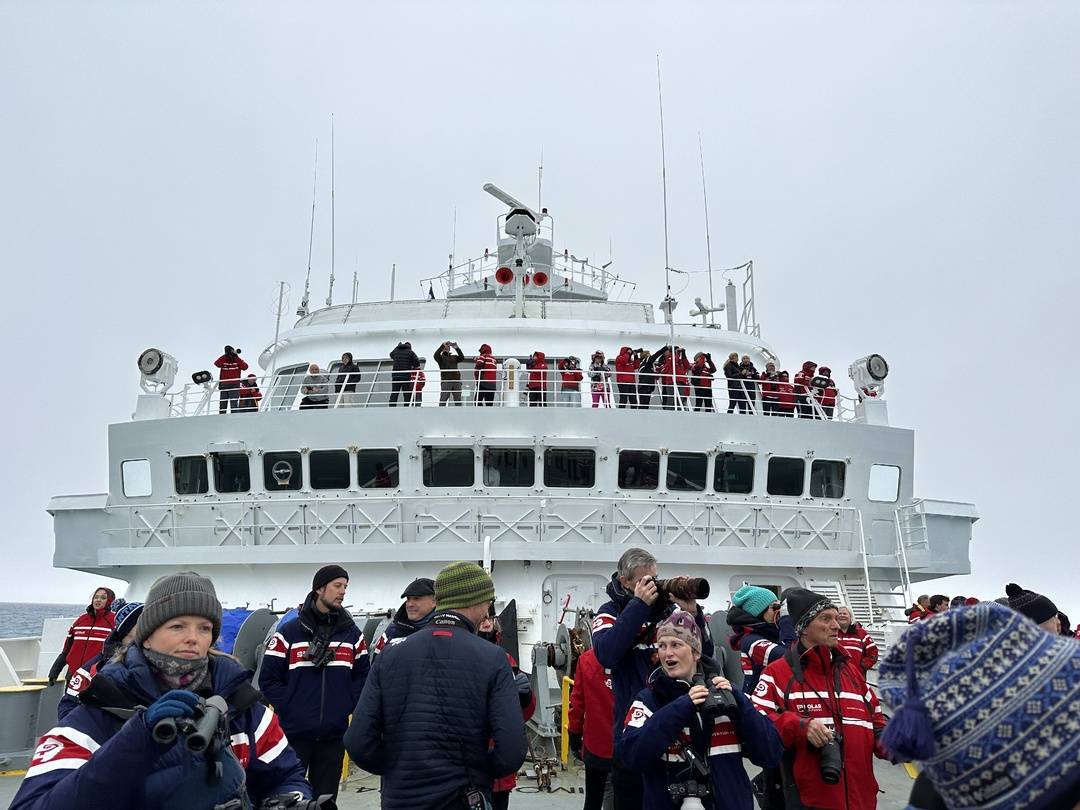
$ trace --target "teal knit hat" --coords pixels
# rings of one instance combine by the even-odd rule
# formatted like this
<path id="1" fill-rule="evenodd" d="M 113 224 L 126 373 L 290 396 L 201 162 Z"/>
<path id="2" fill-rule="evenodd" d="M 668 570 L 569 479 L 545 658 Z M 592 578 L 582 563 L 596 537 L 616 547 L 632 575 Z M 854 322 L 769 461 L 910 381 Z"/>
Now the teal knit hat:
<path id="1" fill-rule="evenodd" d="M 476 563 L 462 561 L 449 564 L 439 572 L 435 581 L 435 598 L 438 609 L 457 609 L 466 608 L 495 600 L 494 586 L 491 577 Z"/>
<path id="2" fill-rule="evenodd" d="M 758 586 L 744 585 L 733 595 L 732 604 L 741 608 L 752 616 L 760 617 L 770 606 L 778 601 L 776 594 L 770 590 Z"/>

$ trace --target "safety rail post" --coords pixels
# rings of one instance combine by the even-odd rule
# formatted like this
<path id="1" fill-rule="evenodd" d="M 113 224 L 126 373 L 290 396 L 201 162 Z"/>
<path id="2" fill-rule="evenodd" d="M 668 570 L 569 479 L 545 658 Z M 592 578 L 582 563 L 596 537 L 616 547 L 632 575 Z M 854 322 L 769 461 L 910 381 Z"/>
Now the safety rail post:
<path id="1" fill-rule="evenodd" d="M 897 530 L 897 544 L 899 561 L 901 566 L 900 570 L 901 576 L 901 583 L 904 590 L 905 600 L 905 608 L 908 603 L 912 603 L 912 593 L 910 577 L 910 572 L 906 555 L 904 536 L 899 517 L 899 507 L 894 510 L 894 519 Z"/>
<path id="2" fill-rule="evenodd" d="M 857 509 L 856 513 L 860 539 L 861 547 L 861 558 L 868 603 L 868 610 L 872 618 L 873 610 L 867 556 L 866 540 L 861 509 Z"/>
<path id="3" fill-rule="evenodd" d="M 574 682 L 569 676 L 564 676 L 561 685 L 562 704 L 561 721 L 560 747 L 561 761 L 564 766 L 568 764 L 569 754 L 569 708 L 570 692 Z"/>

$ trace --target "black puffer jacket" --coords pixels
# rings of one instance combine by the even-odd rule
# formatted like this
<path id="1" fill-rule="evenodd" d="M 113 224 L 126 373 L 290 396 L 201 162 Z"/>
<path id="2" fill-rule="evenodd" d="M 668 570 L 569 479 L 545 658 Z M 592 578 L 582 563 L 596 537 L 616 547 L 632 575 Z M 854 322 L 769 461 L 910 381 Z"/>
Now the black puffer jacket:
<path id="1" fill-rule="evenodd" d="M 505 651 L 475 635 L 473 625 L 454 611 L 438 611 L 427 626 L 410 635 L 408 642 L 387 647 L 376 659 L 344 739 L 349 755 L 363 770 L 382 775 L 382 810 L 409 810 L 446 807 L 468 787 L 479 789 L 490 797 L 493 779 L 516 771 L 524 761 L 527 748 L 521 706 Z"/>
<path id="2" fill-rule="evenodd" d="M 410 343 L 406 341 L 398 344 L 393 351 L 390 352 L 389 357 L 393 362 L 392 371 L 397 372 L 406 371 L 420 367 L 419 358 L 413 350 Z"/>

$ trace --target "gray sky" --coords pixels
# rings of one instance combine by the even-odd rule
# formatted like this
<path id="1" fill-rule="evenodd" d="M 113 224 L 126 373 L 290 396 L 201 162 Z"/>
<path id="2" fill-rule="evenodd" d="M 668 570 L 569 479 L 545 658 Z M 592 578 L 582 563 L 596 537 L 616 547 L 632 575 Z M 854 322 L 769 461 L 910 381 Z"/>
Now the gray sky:
<path id="1" fill-rule="evenodd" d="M 420 294 L 418 280 L 445 268 L 455 205 L 459 257 L 492 247 L 496 203 L 479 190 L 486 180 L 533 201 L 539 153 L 544 153 L 544 202 L 555 216 L 557 248 L 606 260 L 610 240 L 618 272 L 639 283 L 638 300 L 660 301 L 663 261 L 655 55 L 663 61 L 672 265 L 706 266 L 697 136 L 705 143 L 714 267 L 754 260 L 762 333 L 792 370 L 809 357 L 844 373 L 852 358 L 878 351 L 891 363 L 888 393 L 893 424 L 917 428 L 916 495 L 976 502 L 981 513 L 972 550 L 974 575 L 939 587 L 992 599 L 1009 579 L 1049 595 L 1080 619 L 1074 532 L 1063 508 L 1078 496 L 1075 375 L 1078 228 L 1076 222 L 1080 9 L 1075 3 L 923 3 L 563 4 L 402 3 L 398 4 L 36 3 L 0 1 L 0 255 L 6 304 L 2 328 L 12 380 L 2 406 L 8 462 L 0 474 L 6 496 L 2 600 L 82 601 L 96 579 L 51 569 L 52 529 L 44 508 L 51 494 L 103 491 L 106 484 L 106 424 L 129 418 L 137 391 L 136 357 L 145 346 L 161 346 L 179 358 L 182 378 L 209 364 L 227 341 L 253 356 L 272 339 L 276 281 L 289 281 L 295 310 L 306 265 L 314 140 L 320 138 L 320 191 L 312 301 L 324 300 L 329 266 L 329 117 L 336 114 L 337 300 L 347 298 L 358 265 L 362 299 L 385 299 L 391 262 L 398 263 L 398 295 Z M 683 313 L 708 284 L 698 275 L 681 297 Z"/>

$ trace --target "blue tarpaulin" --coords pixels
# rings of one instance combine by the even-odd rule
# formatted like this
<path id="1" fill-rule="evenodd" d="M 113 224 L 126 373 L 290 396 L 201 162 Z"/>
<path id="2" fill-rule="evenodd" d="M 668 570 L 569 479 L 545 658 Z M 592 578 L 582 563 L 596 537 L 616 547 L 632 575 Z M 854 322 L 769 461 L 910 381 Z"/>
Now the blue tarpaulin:
<path id="1" fill-rule="evenodd" d="M 218 649 L 231 654 L 236 637 L 243 623 L 253 611 L 247 609 L 235 608 L 223 610 L 221 633 L 216 644 Z"/>

